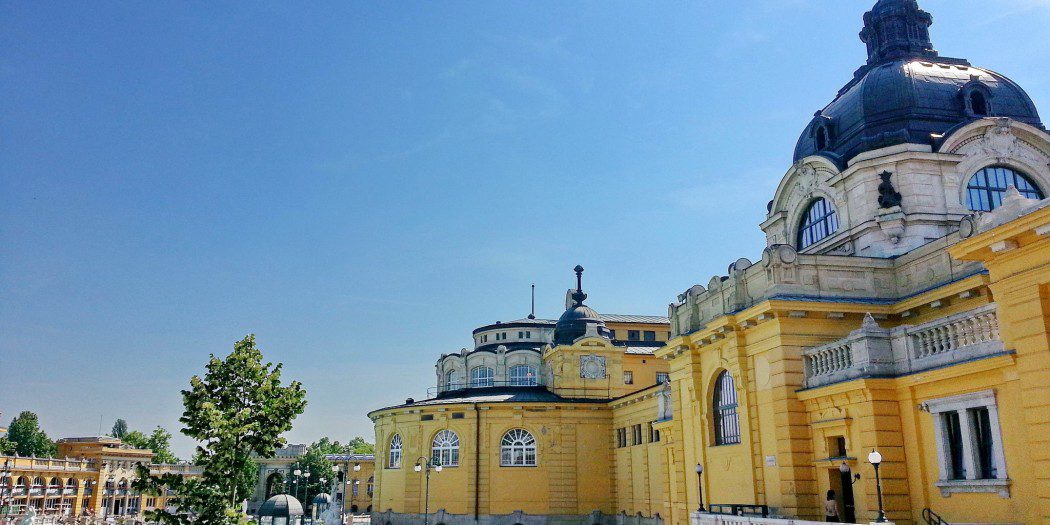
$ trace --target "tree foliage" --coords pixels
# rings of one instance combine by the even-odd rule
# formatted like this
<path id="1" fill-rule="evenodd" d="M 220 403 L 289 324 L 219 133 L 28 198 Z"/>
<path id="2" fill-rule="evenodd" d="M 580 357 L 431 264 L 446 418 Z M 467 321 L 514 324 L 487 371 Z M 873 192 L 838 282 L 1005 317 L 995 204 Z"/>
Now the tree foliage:
<path id="1" fill-rule="evenodd" d="M 135 489 L 156 495 L 163 489 L 173 490 L 175 496 L 177 512 L 151 511 L 146 513 L 147 519 L 169 524 L 232 525 L 246 521 L 239 504 L 253 493 L 257 468 L 251 454 L 266 458 L 273 457 L 276 448 L 286 443 L 280 435 L 291 428 L 291 423 L 305 408 L 305 391 L 299 382 L 293 381 L 287 386 L 281 386 L 281 364 L 264 363 L 262 354 L 256 346 L 253 334 L 235 343 L 233 352 L 222 361 L 212 354 L 203 377 L 192 376 L 189 390 L 182 391 L 185 410 L 179 421 L 185 425 L 181 432 L 201 443 L 196 447 L 195 460 L 204 472 L 199 478 L 183 478 L 177 475 L 150 476 L 146 467 L 140 467 Z"/>
<path id="2" fill-rule="evenodd" d="M 34 413 L 29 411 L 23 411 L 16 417 L 12 421 L 8 428 L 7 440 L 13 444 L 14 452 L 22 456 L 53 457 L 57 451 L 56 445 L 39 426 L 38 416 Z"/>
<path id="3" fill-rule="evenodd" d="M 304 475 L 298 478 L 293 475 L 288 481 L 288 491 L 299 498 L 305 498 L 304 502 L 309 502 L 318 494 L 330 492 L 332 483 L 339 482 L 338 475 L 332 471 L 333 462 L 324 457 L 330 454 L 367 454 L 374 453 L 374 446 L 361 437 L 356 437 L 346 444 L 342 444 L 327 437 L 321 439 L 309 445 L 305 454 L 299 458 L 297 462 L 292 465 L 292 472 L 297 469 L 311 474 L 308 478 Z"/>
<path id="4" fill-rule="evenodd" d="M 154 454 L 153 461 L 156 463 L 162 463 L 166 464 L 177 463 L 179 460 L 171 450 L 170 443 L 172 436 L 170 432 L 166 431 L 163 427 L 157 426 L 149 436 L 139 431 L 135 430 L 127 432 L 122 439 L 123 442 L 137 448 L 151 450 Z"/>
<path id="5" fill-rule="evenodd" d="M 117 419 L 114 424 L 111 430 L 111 435 L 119 439 L 124 439 L 128 432 L 128 427 L 127 422 L 123 419 Z"/>

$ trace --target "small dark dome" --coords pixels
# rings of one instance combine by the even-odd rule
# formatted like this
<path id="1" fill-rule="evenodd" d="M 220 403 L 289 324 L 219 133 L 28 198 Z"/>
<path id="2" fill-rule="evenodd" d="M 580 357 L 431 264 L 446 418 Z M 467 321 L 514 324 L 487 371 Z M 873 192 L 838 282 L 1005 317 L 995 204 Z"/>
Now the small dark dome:
<path id="1" fill-rule="evenodd" d="M 860 36 L 868 48 L 868 61 L 827 107 L 816 113 L 798 141 L 794 156 L 795 162 L 810 155 L 822 155 L 844 167 L 849 160 L 863 152 L 901 143 L 936 144 L 936 137 L 974 120 L 987 117 L 1007 117 L 1042 128 L 1038 112 L 1028 95 L 1013 81 L 993 71 L 972 66 L 966 60 L 941 57 L 933 49 L 928 30 L 933 18 L 918 7 L 916 0 L 881 0 L 864 16 L 865 26 Z"/>
<path id="2" fill-rule="evenodd" d="M 572 302 L 556 323 L 553 339 L 553 345 L 568 345 L 586 334 L 590 325 L 595 326 L 595 331 L 601 336 L 609 338 L 611 334 L 597 312 L 583 303 L 587 296 L 582 290 L 582 274 L 584 270 L 581 266 L 577 265 L 574 270 L 577 275 L 577 288 L 571 295 Z"/>
<path id="3" fill-rule="evenodd" d="M 258 516 L 280 517 L 289 518 L 287 517 L 302 516 L 304 513 L 301 503 L 294 497 L 286 494 L 279 494 L 270 498 L 261 505 L 258 511 Z"/>

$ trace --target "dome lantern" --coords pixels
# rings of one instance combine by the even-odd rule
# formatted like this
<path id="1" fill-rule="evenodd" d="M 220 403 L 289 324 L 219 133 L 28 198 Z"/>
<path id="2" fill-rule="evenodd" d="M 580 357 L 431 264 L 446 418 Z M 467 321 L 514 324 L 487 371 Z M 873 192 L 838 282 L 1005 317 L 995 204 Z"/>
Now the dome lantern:
<path id="1" fill-rule="evenodd" d="M 936 57 L 938 53 L 934 50 L 929 34 L 929 28 L 932 24 L 932 16 L 927 12 L 920 9 L 916 0 L 879 0 L 872 9 L 864 15 L 864 27 L 860 34 L 860 39 L 867 45 L 869 65 L 902 58 Z"/>

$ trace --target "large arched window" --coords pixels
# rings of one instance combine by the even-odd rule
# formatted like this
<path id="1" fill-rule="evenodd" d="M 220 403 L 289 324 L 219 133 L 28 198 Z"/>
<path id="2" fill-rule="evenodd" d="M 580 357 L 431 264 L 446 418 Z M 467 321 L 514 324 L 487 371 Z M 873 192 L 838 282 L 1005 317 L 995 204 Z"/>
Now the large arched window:
<path id="1" fill-rule="evenodd" d="M 715 441 L 715 445 L 727 445 L 740 443 L 740 432 L 736 388 L 733 379 L 728 371 L 723 371 L 717 378 L 713 397 Z"/>
<path id="2" fill-rule="evenodd" d="M 458 466 L 459 458 L 459 440 L 458 436 L 455 432 L 446 429 L 438 432 L 435 436 L 432 443 L 432 464 L 447 467 L 454 466 Z"/>
<path id="3" fill-rule="evenodd" d="M 510 368 L 510 378 L 512 386 L 533 386 L 537 385 L 537 375 L 535 367 L 528 365 L 515 365 Z"/>
<path id="4" fill-rule="evenodd" d="M 819 198 L 811 203 L 803 215 L 798 231 L 797 245 L 799 250 L 804 249 L 819 242 L 833 234 L 838 230 L 838 219 L 834 208 L 825 198 Z"/>
<path id="5" fill-rule="evenodd" d="M 479 366 L 472 369 L 470 373 L 470 387 L 489 387 L 493 386 L 493 382 L 494 372 L 492 368 L 483 366 Z"/>
<path id="6" fill-rule="evenodd" d="M 501 457 L 500 462 L 501 466 L 537 466 L 536 441 L 533 435 L 524 429 L 512 429 L 505 434 L 501 441 Z"/>
<path id="7" fill-rule="evenodd" d="M 460 388 L 459 381 L 458 377 L 455 370 L 448 370 L 445 375 L 445 383 L 447 389 L 452 390 Z"/>
<path id="8" fill-rule="evenodd" d="M 1024 175 L 1007 167 L 1001 166 L 992 166 L 981 170 L 971 177 L 967 186 L 967 206 L 974 211 L 990 211 L 1000 206 L 1004 195 L 1009 186 L 1014 186 L 1022 196 L 1037 199 L 1043 199 L 1044 195 L 1032 181 Z"/>
<path id="9" fill-rule="evenodd" d="M 399 434 L 395 434 L 391 439 L 389 448 L 387 468 L 400 468 L 402 461 L 403 442 L 401 437 Z"/>

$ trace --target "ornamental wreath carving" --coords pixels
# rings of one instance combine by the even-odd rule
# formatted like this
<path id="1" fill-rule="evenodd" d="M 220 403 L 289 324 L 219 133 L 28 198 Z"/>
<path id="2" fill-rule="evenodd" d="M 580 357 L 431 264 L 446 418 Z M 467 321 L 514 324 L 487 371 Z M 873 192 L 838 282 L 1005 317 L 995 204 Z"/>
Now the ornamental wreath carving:
<path id="1" fill-rule="evenodd" d="M 580 377 L 584 379 L 604 379 L 606 376 L 606 365 L 605 358 L 597 355 L 586 355 L 580 357 Z"/>

